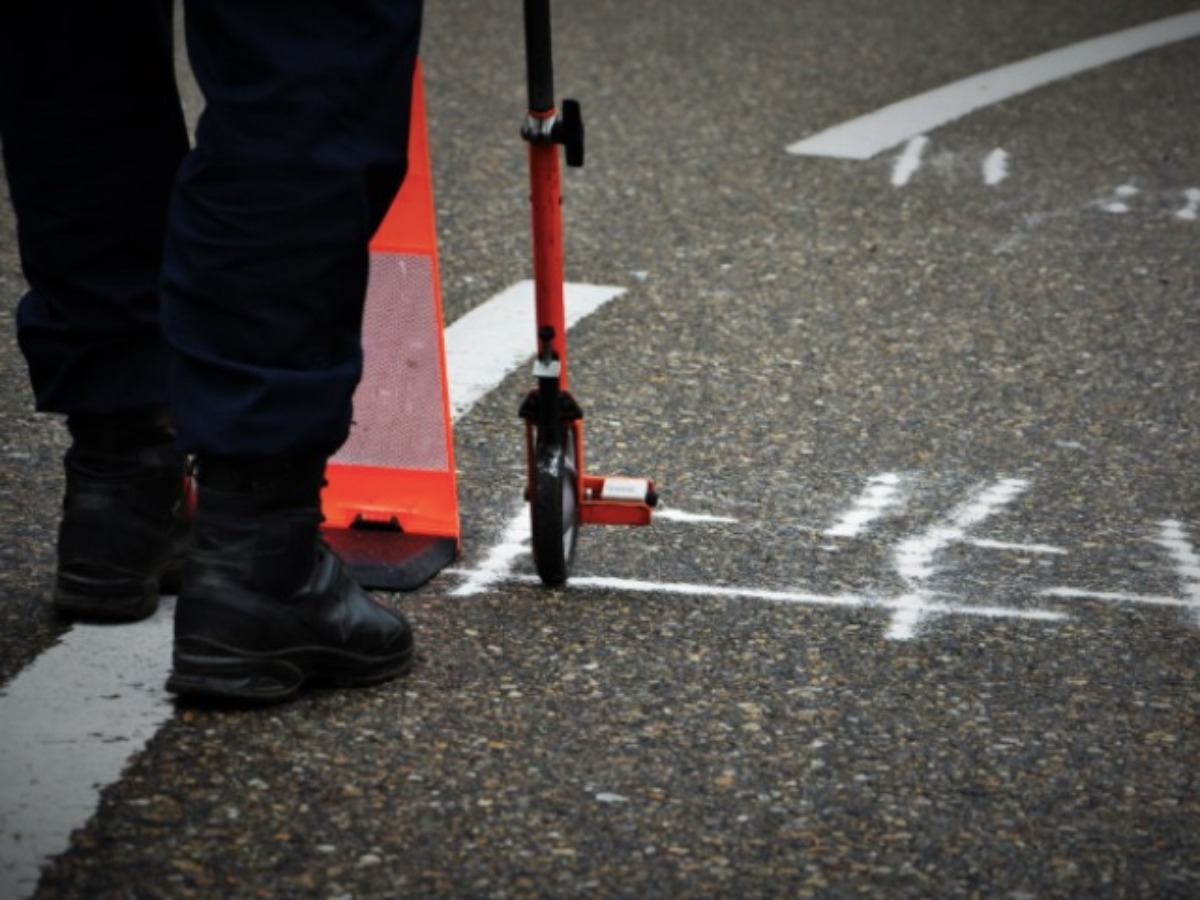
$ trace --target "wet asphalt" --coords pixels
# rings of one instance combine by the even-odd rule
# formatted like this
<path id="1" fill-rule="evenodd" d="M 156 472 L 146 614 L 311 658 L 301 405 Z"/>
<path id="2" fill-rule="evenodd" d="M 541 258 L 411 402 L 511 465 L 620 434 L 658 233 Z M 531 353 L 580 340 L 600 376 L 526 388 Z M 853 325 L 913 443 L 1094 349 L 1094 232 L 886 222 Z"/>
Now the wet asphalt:
<path id="1" fill-rule="evenodd" d="M 524 452 L 517 410 L 529 374 L 513 375 L 455 427 L 464 551 L 454 569 L 401 600 L 418 633 L 420 664 L 406 681 L 351 693 L 312 691 L 291 705 L 263 710 L 178 709 L 44 873 L 38 897 L 1188 897 L 1200 894 L 1200 234 L 1186 198 L 1200 186 L 1200 40 L 1166 46 L 984 109 L 930 132 L 921 165 L 904 185 L 894 184 L 898 147 L 863 162 L 793 156 L 783 148 L 822 129 L 979 71 L 1193 8 L 1194 3 L 1103 0 L 1079 8 L 1030 2 L 754 2 L 556 3 L 558 93 L 582 100 L 589 138 L 587 166 L 564 177 L 568 280 L 628 287 L 626 294 L 571 332 L 572 384 L 585 410 L 588 458 L 598 471 L 653 476 L 668 514 L 647 529 L 586 529 L 571 585 L 554 591 L 534 585 L 528 556 L 481 594 L 453 594 L 520 510 Z M 520 13 L 498 0 L 449 0 L 429 6 L 424 46 L 446 321 L 529 275 Z M 48 605 L 63 429 L 32 413 L 11 325 L 1 332 L 0 679 L 10 680 L 64 633 Z M 835 529 L 871 485 L 894 485 L 896 502 L 853 534 Z M 0 288 L 10 309 L 22 288 L 8 209 L 0 214 Z M 997 148 L 1007 153 L 1007 178 L 987 185 L 981 164 Z"/>

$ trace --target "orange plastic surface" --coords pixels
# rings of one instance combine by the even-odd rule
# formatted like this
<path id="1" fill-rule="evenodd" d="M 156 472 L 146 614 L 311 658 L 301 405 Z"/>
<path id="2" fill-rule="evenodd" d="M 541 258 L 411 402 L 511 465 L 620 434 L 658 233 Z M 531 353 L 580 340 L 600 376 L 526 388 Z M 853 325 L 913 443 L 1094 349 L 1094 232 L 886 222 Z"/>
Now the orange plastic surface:
<path id="1" fill-rule="evenodd" d="M 431 257 L 436 328 L 437 351 L 441 369 L 441 396 L 428 397 L 428 402 L 442 404 L 446 463 L 445 469 L 398 468 L 340 463 L 335 456 L 326 470 L 327 483 L 322 499 L 327 528 L 378 527 L 397 525 L 406 534 L 460 538 L 460 532 L 439 275 L 431 167 L 425 116 L 426 110 L 421 70 L 418 62 L 413 85 L 408 172 L 402 186 L 369 247 L 372 254 L 422 255 Z"/>

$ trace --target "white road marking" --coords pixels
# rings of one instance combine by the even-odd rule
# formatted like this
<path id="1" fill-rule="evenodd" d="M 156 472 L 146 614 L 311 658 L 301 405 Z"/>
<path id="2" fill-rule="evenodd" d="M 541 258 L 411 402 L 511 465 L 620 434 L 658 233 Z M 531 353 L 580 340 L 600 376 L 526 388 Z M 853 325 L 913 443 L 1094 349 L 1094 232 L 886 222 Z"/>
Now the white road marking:
<path id="1" fill-rule="evenodd" d="M 682 596 L 756 600 L 776 603 L 844 608 L 873 608 L 903 612 L 909 607 L 903 597 L 890 597 L 868 594 L 824 594 L 795 590 L 778 590 L 690 583 L 677 583 L 597 576 L 573 576 L 570 581 L 571 588 Z M 922 608 L 926 613 L 940 615 L 959 615 L 1052 622 L 1067 619 L 1067 615 L 1058 611 L 1024 609 L 991 605 L 946 604 L 931 597 L 926 599 Z M 534 585 L 540 583 L 536 575 L 514 573 L 506 576 L 505 581 Z"/>
<path id="2" fill-rule="evenodd" d="M 1183 591 L 1183 597 L 1145 595 L 1122 592 L 1099 591 L 1067 587 L 1056 587 L 1043 590 L 1040 595 L 1068 599 L 1090 600 L 1180 608 L 1188 610 L 1192 614 L 1193 624 L 1200 625 L 1200 557 L 1190 540 L 1186 526 L 1178 521 L 1169 519 L 1159 522 L 1160 534 L 1152 541 L 1169 552 Z"/>
<path id="3" fill-rule="evenodd" d="M 1184 191 L 1186 201 L 1186 205 L 1175 213 L 1177 218 L 1188 221 L 1196 221 L 1200 213 L 1200 188 L 1189 188 Z"/>
<path id="4" fill-rule="evenodd" d="M 937 571 L 934 564 L 935 556 L 951 544 L 965 540 L 967 530 L 983 521 L 1027 489 L 1028 481 L 1009 477 L 985 488 L 976 497 L 954 510 L 945 522 L 935 525 L 922 535 L 904 540 L 896 547 L 893 565 L 910 590 L 896 602 L 887 637 L 894 639 L 911 639 L 922 620 L 935 609 L 934 593 L 927 584 Z"/>
<path id="5" fill-rule="evenodd" d="M 1121 185 L 1113 190 L 1113 199 L 1100 202 L 1100 208 L 1108 213 L 1121 214 L 1129 212 L 1131 206 L 1125 201 L 1139 194 L 1139 189 L 1132 185 Z"/>
<path id="6" fill-rule="evenodd" d="M 472 596 L 489 590 L 493 585 L 508 578 L 515 562 L 528 553 L 531 536 L 531 527 L 528 508 L 523 504 L 509 520 L 499 542 L 491 547 L 479 567 L 467 573 L 466 582 L 450 592 L 452 596 Z"/>
<path id="7" fill-rule="evenodd" d="M 1023 553 L 1064 555 L 1068 553 L 1066 549 L 1052 545 L 1042 544 L 1029 544 L 1005 542 L 983 539 L 971 539 L 965 543 L 984 549 L 990 549 L 1012 551 Z"/>
<path id="8" fill-rule="evenodd" d="M 1197 623 L 1200 624 L 1200 557 L 1194 549 L 1184 524 L 1174 520 L 1165 520 L 1160 523 L 1161 533 L 1156 542 L 1168 551 L 1174 562 L 1177 574 L 1181 582 L 1186 603 L 1190 606 Z"/>
<path id="9" fill-rule="evenodd" d="M 1066 587 L 1055 587 L 1039 591 L 1040 596 L 1054 597 L 1066 599 L 1094 600 L 1121 603 L 1170 607 L 1185 607 L 1190 605 L 1187 601 L 1174 597 L 1135 594 L 1122 592 L 1095 591 L 1091 590 Z"/>
<path id="10" fill-rule="evenodd" d="M 465 314 L 446 329 L 445 336 L 451 410 L 453 419 L 459 418 L 509 374 L 534 355 L 536 348 L 534 286 L 533 281 L 521 281 Z M 624 292 L 625 288 L 569 283 L 564 286 L 564 302 L 568 329 Z"/>
<path id="11" fill-rule="evenodd" d="M 786 147 L 791 154 L 859 160 L 865 160 L 977 110 L 1065 78 L 1150 50 L 1200 35 L 1200 9 L 1047 52 L 1022 61 L 1002 66 L 906 99 L 831 128 Z"/>
<path id="12" fill-rule="evenodd" d="M 41 655 L 0 693 L 0 723 L 21 723 L 19 729 L 6 725 L 0 752 L 0 898 L 26 897 L 37 888 L 40 861 L 67 848 L 71 831 L 85 823 L 94 811 L 99 789 L 118 778 L 127 760 L 142 750 L 157 729 L 174 715 L 174 706 L 162 688 L 169 671 L 173 601 L 167 601 L 152 620 L 122 627 L 73 626 L 60 643 Z M 459 419 L 482 397 L 535 354 L 533 282 L 520 282 L 468 313 L 446 329 L 447 364 L 453 419 Z M 623 288 L 568 283 L 564 288 L 568 328 L 624 292 Z M 489 559 L 494 571 L 506 571 L 505 555 L 514 549 L 502 544 Z M 478 577 L 480 584 L 489 583 L 493 570 L 484 567 Z"/>
<path id="13" fill-rule="evenodd" d="M 988 549 L 1011 550 L 1026 553 L 1067 553 L 1065 549 L 1045 544 L 1012 543 L 969 538 L 966 533 L 1029 488 L 1026 480 L 1009 478 L 981 488 L 977 494 L 924 534 L 901 542 L 896 551 L 896 564 L 909 589 L 901 596 L 889 597 L 873 593 L 821 594 L 807 591 L 656 581 L 598 576 L 572 575 L 569 585 L 576 589 L 591 589 L 676 596 L 708 597 L 845 608 L 876 608 L 892 612 L 887 637 L 899 640 L 913 639 L 921 621 L 930 616 L 958 615 L 1054 622 L 1068 617 L 1058 611 L 948 602 L 926 584 L 935 573 L 934 556 L 952 543 L 966 543 Z M 515 570 L 517 562 L 528 553 L 529 532 L 528 515 L 523 508 L 511 519 L 504 536 L 477 569 L 449 569 L 444 573 L 465 580 L 450 596 L 472 596 L 486 591 L 501 583 L 539 584 L 538 576 Z M 825 532 L 854 537 L 886 509 L 902 501 L 903 477 L 892 472 L 870 478 L 867 489 L 853 507 Z M 695 517 L 704 522 L 714 517 Z"/>
<path id="14" fill-rule="evenodd" d="M 65 634 L 60 643 L 33 661 L 0 694 L 0 721 L 5 723 L 0 749 L 0 897 L 14 898 L 30 896 L 37 887 L 41 861 L 67 848 L 70 831 L 86 822 L 95 809 L 101 788 L 117 779 L 131 756 L 139 752 L 174 712 L 163 687 L 169 666 L 174 601 L 166 599 L 151 619 L 121 627 L 77 625 Z"/>
<path id="15" fill-rule="evenodd" d="M 996 186 L 1008 176 L 1008 165 L 1009 155 L 1005 150 L 998 148 L 990 152 L 983 161 L 982 172 L 985 185 L 990 186 Z"/>
<path id="16" fill-rule="evenodd" d="M 664 520 L 689 523 L 738 524 L 738 519 L 730 517 L 693 513 L 671 509 L 655 509 L 653 516 L 655 521 Z"/>
<path id="17" fill-rule="evenodd" d="M 901 505 L 905 496 L 902 476 L 895 473 L 884 473 L 870 478 L 863 493 L 849 509 L 839 517 L 835 524 L 823 532 L 827 537 L 857 537 L 873 522 L 884 515 L 890 510 Z"/>
<path id="18" fill-rule="evenodd" d="M 928 136 L 918 135 L 907 142 L 903 152 L 896 158 L 891 179 L 893 186 L 900 187 L 906 185 L 921 165 L 921 158 L 929 142 Z"/>

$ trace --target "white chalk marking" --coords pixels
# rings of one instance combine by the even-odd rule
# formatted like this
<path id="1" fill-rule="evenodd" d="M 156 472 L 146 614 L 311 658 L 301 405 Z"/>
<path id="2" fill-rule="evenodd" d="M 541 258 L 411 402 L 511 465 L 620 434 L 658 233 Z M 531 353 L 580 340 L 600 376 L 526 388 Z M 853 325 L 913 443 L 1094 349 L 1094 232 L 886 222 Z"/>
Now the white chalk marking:
<path id="1" fill-rule="evenodd" d="M 884 473 L 870 478 L 864 491 L 851 507 L 824 534 L 831 537 L 857 537 L 873 522 L 884 515 L 891 509 L 900 505 L 904 501 L 903 478 L 897 473 Z"/>
<path id="2" fill-rule="evenodd" d="M 143 749 L 161 725 L 170 720 L 174 709 L 163 689 L 169 665 L 174 601 L 168 598 L 151 619 L 121 627 L 77 625 L 65 634 L 60 643 L 24 668 L 0 694 L 0 721 L 5 722 L 0 747 L 0 896 L 11 898 L 31 896 L 37 887 L 41 861 L 67 848 L 71 831 L 86 822 L 95 809 L 101 787 L 118 779 L 129 758 Z"/>
<path id="3" fill-rule="evenodd" d="M 1200 624 L 1200 556 L 1196 552 L 1191 542 L 1185 525 L 1175 520 L 1164 520 L 1159 523 L 1162 532 L 1156 542 L 1168 551 L 1174 561 L 1176 572 L 1182 584 L 1186 604 L 1192 608 L 1197 624 Z"/>
<path id="4" fill-rule="evenodd" d="M 891 178 L 892 184 L 897 187 L 901 187 L 907 184 L 915 173 L 920 168 L 922 155 L 930 140 L 925 135 L 919 135 L 909 140 L 903 151 L 896 159 Z"/>
<path id="5" fill-rule="evenodd" d="M 737 524 L 737 518 L 705 514 L 691 513 L 679 510 L 669 509 L 656 509 L 653 514 L 654 521 L 662 520 L 689 523 Z"/>
<path id="6" fill-rule="evenodd" d="M 154 618 L 138 624 L 107 628 L 76 626 L 67 632 L 61 643 L 42 654 L 0 694 L 0 723 L 20 723 L 20 728 L 5 726 L 0 759 L 0 898 L 29 896 L 37 887 L 40 861 L 67 848 L 71 831 L 85 822 L 94 810 L 99 788 L 117 779 L 124 765 L 173 714 L 174 708 L 162 687 L 169 672 L 172 601 L 168 601 Z M 534 284 L 525 280 L 485 302 L 446 329 L 447 366 L 453 419 L 457 419 L 535 353 Z M 458 590 L 469 593 L 501 577 L 523 549 L 521 527 L 528 533 L 527 512 L 509 524 L 504 541 L 489 556 L 476 579 Z M 566 322 L 569 328 L 624 292 L 623 288 L 568 283 L 565 287 Z"/>
<path id="7" fill-rule="evenodd" d="M 898 545 L 894 557 L 897 571 L 907 582 L 916 583 L 928 580 L 935 572 L 933 560 L 937 553 L 953 543 L 963 541 L 969 528 L 985 520 L 999 508 L 1009 503 L 1028 487 L 1028 481 L 1011 478 L 1002 480 L 980 491 L 977 496 L 954 510 L 944 523 L 933 526 L 924 535 L 904 540 Z"/>
<path id="8" fill-rule="evenodd" d="M 975 111 L 1054 82 L 1150 50 L 1200 35 L 1200 9 L 1064 47 L 969 77 L 900 101 L 787 146 L 791 154 L 863 160 Z"/>
<path id="9" fill-rule="evenodd" d="M 1052 545 L 1038 544 L 1009 543 L 983 539 L 972 539 L 966 543 L 982 549 L 992 549 L 1004 551 L 1013 551 L 1021 553 L 1064 555 L 1068 553 L 1066 549 Z"/>
<path id="10" fill-rule="evenodd" d="M 911 639 L 922 621 L 933 609 L 931 598 L 933 594 L 926 584 L 936 573 L 934 562 L 936 555 L 951 544 L 965 540 L 967 530 L 983 521 L 1001 507 L 1008 504 L 1028 487 L 1028 481 L 1009 477 L 981 490 L 977 496 L 954 510 L 944 523 L 936 524 L 922 535 L 904 540 L 896 547 L 893 558 L 898 573 L 908 586 L 910 590 L 897 600 L 887 637 L 894 639 Z"/>
<path id="11" fill-rule="evenodd" d="M 1184 607 L 1191 604 L 1179 598 L 1118 592 L 1095 591 L 1068 587 L 1054 587 L 1040 591 L 1038 595 L 1066 599 L 1092 600 L 1109 602 L 1171 607 Z"/>
<path id="12" fill-rule="evenodd" d="M 1096 591 L 1069 587 L 1056 587 L 1043 590 L 1039 594 L 1050 597 L 1181 608 L 1191 611 L 1196 624 L 1200 625 L 1200 558 L 1191 542 L 1185 525 L 1175 520 L 1164 520 L 1159 523 L 1160 534 L 1152 541 L 1169 552 L 1183 590 L 1183 597 L 1154 596 L 1119 592 Z"/>
<path id="13" fill-rule="evenodd" d="M 1196 221 L 1200 214 L 1200 188 L 1189 188 L 1183 192 L 1187 201 L 1186 206 L 1176 212 L 1176 217 L 1183 220 L 1190 221 Z"/>
<path id="14" fill-rule="evenodd" d="M 1005 150 L 998 148 L 990 152 L 983 161 L 982 172 L 985 185 L 990 186 L 996 186 L 1008 176 L 1008 163 L 1009 155 Z"/>
<path id="15" fill-rule="evenodd" d="M 491 548 L 479 567 L 469 572 L 466 582 L 451 591 L 451 596 L 472 596 L 486 591 L 494 585 L 508 577 L 515 562 L 528 552 L 531 538 L 531 527 L 528 508 L 523 504 L 516 514 L 511 517 L 499 542 Z"/>
<path id="16" fill-rule="evenodd" d="M 536 352 L 534 282 L 521 281 L 465 314 L 446 329 L 445 337 L 451 411 L 454 419 L 461 417 L 481 398 L 495 388 L 507 374 L 524 364 Z M 564 287 L 566 323 L 568 329 L 623 293 L 626 289 L 618 287 L 568 283 Z"/>
<path id="17" fill-rule="evenodd" d="M 777 590 L 684 583 L 658 582 L 634 579 L 593 576 L 573 576 L 569 584 L 574 588 L 676 596 L 707 597 L 722 599 L 746 599 L 778 603 L 843 608 L 876 608 L 901 612 L 907 608 L 904 599 L 854 594 L 820 594 L 802 591 Z M 1055 611 L 1023 609 L 990 605 L 966 605 L 941 602 L 929 594 L 921 606 L 925 612 L 940 615 L 963 615 L 990 618 L 1006 618 L 1037 621 L 1063 621 L 1068 615 Z M 535 575 L 509 574 L 505 581 L 535 585 L 541 582 Z"/>
<path id="18" fill-rule="evenodd" d="M 1125 200 L 1137 195 L 1140 191 L 1135 186 L 1129 185 L 1123 185 L 1114 189 L 1114 199 L 1103 201 L 1099 204 L 1101 209 L 1107 212 L 1115 214 L 1123 214 L 1129 212 L 1130 208 Z"/>

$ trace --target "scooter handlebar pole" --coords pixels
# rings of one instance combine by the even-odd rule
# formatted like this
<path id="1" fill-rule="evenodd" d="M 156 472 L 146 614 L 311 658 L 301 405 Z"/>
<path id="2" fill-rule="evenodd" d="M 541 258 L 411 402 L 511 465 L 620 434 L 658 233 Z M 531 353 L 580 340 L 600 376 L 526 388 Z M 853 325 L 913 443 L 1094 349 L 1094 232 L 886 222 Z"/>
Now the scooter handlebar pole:
<path id="1" fill-rule="evenodd" d="M 551 38 L 551 23 L 550 0 L 524 0 L 524 20 L 529 111 L 535 114 L 553 113 L 555 106 Z"/>

